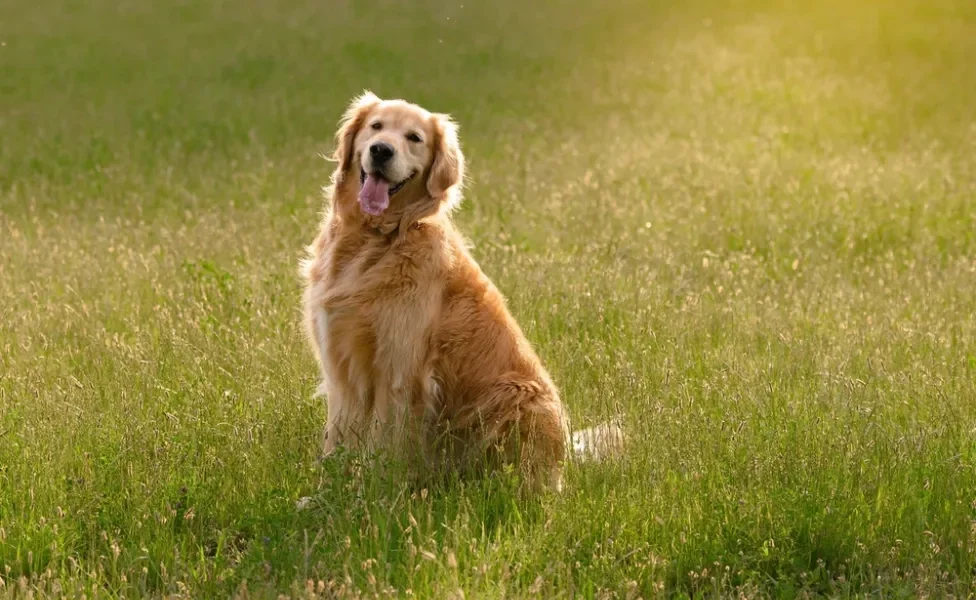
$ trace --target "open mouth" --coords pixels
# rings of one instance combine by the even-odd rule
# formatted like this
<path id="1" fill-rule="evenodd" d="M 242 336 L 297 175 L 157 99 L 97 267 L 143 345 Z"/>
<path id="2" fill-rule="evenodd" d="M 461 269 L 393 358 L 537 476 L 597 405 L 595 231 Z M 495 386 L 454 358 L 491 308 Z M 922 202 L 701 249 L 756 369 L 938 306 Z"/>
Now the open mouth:
<path id="1" fill-rule="evenodd" d="M 367 174 L 365 170 L 361 170 L 361 188 L 358 198 L 362 210 L 368 214 L 376 216 L 382 214 L 389 206 L 391 197 L 413 178 L 414 173 L 391 187 L 390 182 L 379 173 L 371 173 Z"/>

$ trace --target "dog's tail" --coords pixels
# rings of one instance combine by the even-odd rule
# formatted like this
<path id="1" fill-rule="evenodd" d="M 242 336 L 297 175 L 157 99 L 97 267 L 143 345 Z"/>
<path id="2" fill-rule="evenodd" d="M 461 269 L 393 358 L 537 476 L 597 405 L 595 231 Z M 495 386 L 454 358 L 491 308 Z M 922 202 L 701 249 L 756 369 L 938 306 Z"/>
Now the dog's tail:
<path id="1" fill-rule="evenodd" d="M 619 416 L 591 427 L 576 431 L 572 433 L 572 446 L 574 458 L 581 461 L 593 461 L 598 462 L 613 458 L 618 458 L 623 454 L 626 440 L 622 425 L 623 416 Z"/>

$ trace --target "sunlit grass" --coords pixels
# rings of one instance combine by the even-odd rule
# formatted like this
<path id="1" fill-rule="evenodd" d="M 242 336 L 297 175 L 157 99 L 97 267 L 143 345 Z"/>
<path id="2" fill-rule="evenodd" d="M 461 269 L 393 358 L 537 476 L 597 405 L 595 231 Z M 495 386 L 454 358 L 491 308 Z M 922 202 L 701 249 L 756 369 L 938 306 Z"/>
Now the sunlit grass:
<path id="1" fill-rule="evenodd" d="M 0 9 L 0 593 L 49 595 L 320 596 L 388 595 L 425 597 L 596 596 L 967 596 L 976 566 L 976 215 L 976 11 L 964 2 L 816 3 L 788 10 L 741 4 L 734 11 L 699 1 L 680 8 L 654 3 L 385 3 L 371 8 L 310 2 L 119 4 L 104 0 L 56 7 L 14 0 Z M 565 494 L 527 502 L 507 477 L 419 489 L 402 484 L 396 465 L 370 465 L 351 455 L 315 464 L 324 408 L 312 398 L 317 370 L 300 331 L 298 259 L 315 232 L 331 165 L 322 160 L 344 102 L 367 86 L 383 96 L 402 96 L 458 117 L 473 179 L 458 220 L 561 388 L 578 426 L 624 413 L 632 445 L 620 463 L 571 467 Z M 296 513 L 296 498 L 313 495 L 312 509 Z"/>

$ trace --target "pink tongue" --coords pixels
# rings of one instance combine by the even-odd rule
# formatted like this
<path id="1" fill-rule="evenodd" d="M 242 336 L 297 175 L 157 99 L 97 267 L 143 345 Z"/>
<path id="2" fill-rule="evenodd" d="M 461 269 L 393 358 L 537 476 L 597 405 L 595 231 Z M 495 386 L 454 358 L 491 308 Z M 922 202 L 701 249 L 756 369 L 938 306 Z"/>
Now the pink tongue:
<path id="1" fill-rule="evenodd" d="M 389 182 L 372 174 L 369 174 L 363 184 L 358 199 L 362 210 L 371 215 L 380 215 L 388 208 L 390 200 L 389 193 Z"/>

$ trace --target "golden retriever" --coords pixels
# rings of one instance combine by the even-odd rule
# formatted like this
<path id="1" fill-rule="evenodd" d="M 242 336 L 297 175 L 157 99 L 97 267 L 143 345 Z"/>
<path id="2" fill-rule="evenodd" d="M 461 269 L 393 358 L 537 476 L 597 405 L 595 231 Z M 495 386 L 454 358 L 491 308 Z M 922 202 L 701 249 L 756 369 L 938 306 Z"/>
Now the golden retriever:
<path id="1" fill-rule="evenodd" d="M 327 192 L 329 203 L 321 228 L 303 264 L 305 327 L 323 374 L 319 391 L 326 396 L 327 420 L 322 441 L 325 456 L 341 445 L 367 450 L 385 448 L 400 452 L 410 443 L 428 459 L 445 459 L 457 466 L 489 456 L 520 465 L 533 488 L 561 488 L 563 463 L 572 443 L 567 414 L 551 378 L 505 306 L 505 300 L 470 255 L 450 216 L 460 199 L 465 165 L 455 125 L 448 115 L 437 114 L 401 100 L 383 100 L 368 92 L 352 100 L 336 134 L 335 169 Z"/>

